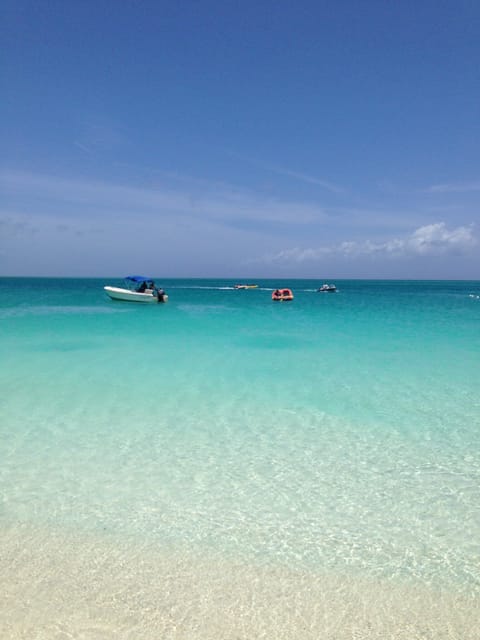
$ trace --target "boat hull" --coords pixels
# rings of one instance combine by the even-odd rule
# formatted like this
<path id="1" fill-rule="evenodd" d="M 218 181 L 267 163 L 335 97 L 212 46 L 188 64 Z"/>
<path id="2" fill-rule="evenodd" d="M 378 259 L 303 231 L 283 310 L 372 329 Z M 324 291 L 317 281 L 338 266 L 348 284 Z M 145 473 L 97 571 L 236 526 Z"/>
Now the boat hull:
<path id="1" fill-rule="evenodd" d="M 148 291 L 143 293 L 131 291 L 127 289 L 109 286 L 105 286 L 104 290 L 111 299 L 122 301 L 142 303 L 158 303 L 157 295 L 152 291 Z"/>

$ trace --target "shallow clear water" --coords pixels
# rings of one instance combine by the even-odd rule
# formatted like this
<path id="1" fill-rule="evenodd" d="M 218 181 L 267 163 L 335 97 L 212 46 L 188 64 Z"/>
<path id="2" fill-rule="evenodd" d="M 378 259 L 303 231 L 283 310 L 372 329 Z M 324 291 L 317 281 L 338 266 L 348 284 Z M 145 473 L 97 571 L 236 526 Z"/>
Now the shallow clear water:
<path id="1" fill-rule="evenodd" d="M 480 593 L 480 282 L 337 281 L 338 294 L 317 294 L 317 281 L 260 281 L 258 290 L 236 291 L 231 280 L 163 280 L 170 299 L 166 305 L 139 305 L 111 301 L 103 294 L 103 284 L 122 284 L 111 280 L 0 279 L 1 432 L 0 447 L 0 517 L 5 525 L 121 536 L 144 543 L 216 553 L 231 560 L 304 570 L 326 570 L 373 578 L 414 582 L 464 594 Z M 290 303 L 272 303 L 271 290 L 279 285 L 292 287 L 296 299 Z"/>

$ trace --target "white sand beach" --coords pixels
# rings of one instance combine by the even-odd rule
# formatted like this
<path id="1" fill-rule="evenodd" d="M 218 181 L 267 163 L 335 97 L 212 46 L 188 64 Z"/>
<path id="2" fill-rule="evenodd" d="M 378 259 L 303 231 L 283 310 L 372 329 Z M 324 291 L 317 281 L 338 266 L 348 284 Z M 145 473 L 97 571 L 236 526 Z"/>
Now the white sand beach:
<path id="1" fill-rule="evenodd" d="M 32 529 L 25 526 L 3 530 L 0 536 L 0 637 L 4 640 L 108 640 L 167 639 L 236 640 L 253 638 L 347 640 L 477 640 L 480 626 L 480 610 L 478 598 L 431 591 L 424 585 L 402 584 L 341 574 L 296 572 L 282 567 L 247 565 L 215 555 L 198 557 L 188 551 L 157 549 L 151 546 L 139 547 L 125 540 Z"/>

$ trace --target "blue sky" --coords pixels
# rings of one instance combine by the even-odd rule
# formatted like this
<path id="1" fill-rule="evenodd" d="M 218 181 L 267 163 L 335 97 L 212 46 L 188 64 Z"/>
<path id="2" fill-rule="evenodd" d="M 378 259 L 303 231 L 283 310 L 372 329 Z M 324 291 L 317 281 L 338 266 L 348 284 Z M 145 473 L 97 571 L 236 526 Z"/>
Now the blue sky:
<path id="1" fill-rule="evenodd" d="M 86 0 L 82 2 L 3 0 L 0 17 L 0 35 L 3 47 L 1 67 L 0 232 L 0 275 L 119 276 L 136 271 L 166 277 L 451 278 L 480 279 L 480 4 L 473 1 L 321 1 L 276 2 Z"/>

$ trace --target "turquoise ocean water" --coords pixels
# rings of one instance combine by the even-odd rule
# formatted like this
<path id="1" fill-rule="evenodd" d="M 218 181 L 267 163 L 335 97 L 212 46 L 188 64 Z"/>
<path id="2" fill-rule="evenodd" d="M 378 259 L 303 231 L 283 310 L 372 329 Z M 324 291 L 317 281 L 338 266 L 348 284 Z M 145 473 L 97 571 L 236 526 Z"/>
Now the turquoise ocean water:
<path id="1" fill-rule="evenodd" d="M 110 301 L 103 292 L 103 285 L 123 283 L 110 279 L 38 279 L 0 279 L 0 354 L 1 362 L 0 517 L 5 525 L 120 536 L 157 545 L 210 551 L 245 562 L 307 570 L 328 570 L 390 580 L 409 581 L 470 596 L 480 591 L 480 282 L 337 281 L 337 294 L 317 294 L 321 281 L 260 281 L 258 290 L 237 291 L 230 280 L 161 280 L 171 299 L 165 305 L 139 305 Z M 271 290 L 279 285 L 292 287 L 296 299 L 290 303 L 272 303 Z"/>

